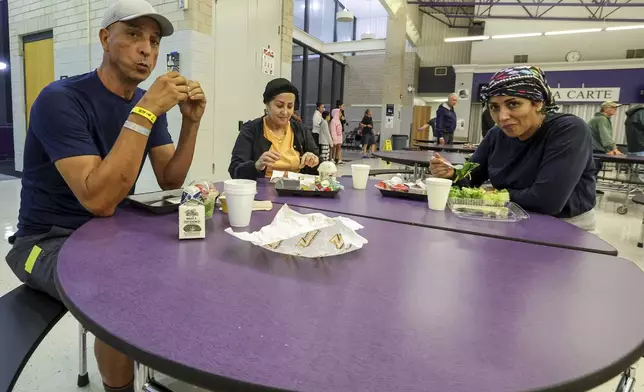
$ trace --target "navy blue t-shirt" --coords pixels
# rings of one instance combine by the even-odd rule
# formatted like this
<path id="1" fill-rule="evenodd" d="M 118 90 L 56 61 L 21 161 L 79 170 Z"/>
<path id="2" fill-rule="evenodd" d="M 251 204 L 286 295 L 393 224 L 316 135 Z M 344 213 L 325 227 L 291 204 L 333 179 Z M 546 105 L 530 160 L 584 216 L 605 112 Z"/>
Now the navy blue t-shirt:
<path id="1" fill-rule="evenodd" d="M 488 179 L 496 189 L 508 189 L 511 200 L 527 210 L 562 218 L 570 218 L 591 210 L 595 205 L 595 175 L 596 169 L 593 161 L 591 135 L 587 123 L 578 117 L 567 114 L 548 114 L 540 129 L 528 140 L 522 141 L 517 138 L 508 137 L 498 126 L 491 129 L 469 160 L 481 165 L 474 170 L 470 181 L 463 181 L 462 185 L 479 186 Z"/>
<path id="2" fill-rule="evenodd" d="M 91 219 L 93 215 L 82 206 L 53 164 L 58 160 L 74 156 L 93 155 L 105 158 L 113 146 L 132 109 L 146 91 L 137 88 L 130 101 L 107 90 L 96 71 L 51 83 L 39 95 L 32 106 L 29 126 L 25 143 L 21 198 L 17 237 L 47 233 L 54 226 L 76 229 Z M 168 129 L 166 115 L 158 118 L 153 128 L 141 164 L 141 168 L 151 148 L 172 143 Z"/>

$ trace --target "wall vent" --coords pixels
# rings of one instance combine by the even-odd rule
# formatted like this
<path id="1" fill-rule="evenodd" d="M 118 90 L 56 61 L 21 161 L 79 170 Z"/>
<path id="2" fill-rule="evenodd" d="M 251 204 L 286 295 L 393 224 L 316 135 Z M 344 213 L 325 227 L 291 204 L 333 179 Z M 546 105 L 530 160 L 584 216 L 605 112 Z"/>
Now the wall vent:
<path id="1" fill-rule="evenodd" d="M 644 58 L 644 49 L 630 49 L 626 51 L 626 57 L 627 59 Z"/>
<path id="2" fill-rule="evenodd" d="M 448 72 L 447 71 L 447 67 L 436 67 L 434 71 L 434 76 L 446 76 Z"/>
<path id="3" fill-rule="evenodd" d="M 528 55 L 514 55 L 514 63 L 527 63 L 528 61 Z"/>

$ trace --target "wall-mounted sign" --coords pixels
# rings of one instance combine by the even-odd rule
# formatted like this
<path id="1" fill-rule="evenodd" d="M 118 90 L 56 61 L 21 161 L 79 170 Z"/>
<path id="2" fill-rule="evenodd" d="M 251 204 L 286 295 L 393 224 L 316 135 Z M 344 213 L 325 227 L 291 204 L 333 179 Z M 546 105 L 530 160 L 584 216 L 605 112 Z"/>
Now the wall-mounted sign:
<path id="1" fill-rule="evenodd" d="M 620 93 L 620 87 L 585 87 L 583 88 L 579 88 L 553 88 L 552 91 L 556 102 L 590 102 L 619 101 Z"/>
<path id="2" fill-rule="evenodd" d="M 273 50 L 271 50 L 270 46 L 267 48 L 263 48 L 262 63 L 262 71 L 264 74 L 273 76 L 275 73 L 275 54 Z"/>

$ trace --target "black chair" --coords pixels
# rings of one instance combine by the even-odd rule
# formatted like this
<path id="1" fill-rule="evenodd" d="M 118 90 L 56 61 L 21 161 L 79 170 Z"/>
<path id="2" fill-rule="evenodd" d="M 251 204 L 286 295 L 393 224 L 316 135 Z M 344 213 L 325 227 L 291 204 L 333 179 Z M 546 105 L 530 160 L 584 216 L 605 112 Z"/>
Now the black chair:
<path id="1" fill-rule="evenodd" d="M 640 194 L 633 196 L 632 200 L 634 204 L 644 205 L 644 194 Z M 637 245 L 640 249 L 644 247 L 644 220 L 643 218 L 642 225 L 642 226 L 640 234 L 640 238 Z"/>
<path id="2" fill-rule="evenodd" d="M 21 372 L 35 350 L 43 339 L 67 311 L 63 304 L 44 294 L 22 285 L 0 298 L 0 355 L 0 392 L 11 392 Z"/>

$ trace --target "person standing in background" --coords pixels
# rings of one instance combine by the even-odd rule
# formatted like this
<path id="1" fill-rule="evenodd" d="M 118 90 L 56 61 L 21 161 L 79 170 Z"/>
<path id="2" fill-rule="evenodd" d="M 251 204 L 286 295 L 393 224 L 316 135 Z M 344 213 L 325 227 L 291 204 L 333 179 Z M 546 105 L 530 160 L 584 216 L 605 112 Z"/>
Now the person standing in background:
<path id="1" fill-rule="evenodd" d="M 337 100 L 336 103 L 336 108 L 340 109 L 340 120 L 342 125 L 343 131 L 344 134 L 344 130 L 347 123 L 345 115 L 344 105 L 342 101 L 341 100 Z"/>
<path id="2" fill-rule="evenodd" d="M 312 129 L 313 137 L 318 147 L 320 144 L 320 129 L 322 121 L 323 121 L 322 114 L 325 110 L 325 104 L 318 102 L 316 105 L 316 110 L 313 115 L 312 124 Z"/>
<path id="3" fill-rule="evenodd" d="M 333 158 L 337 164 L 341 165 L 345 163 L 342 160 L 342 126 L 340 118 L 341 110 L 337 108 L 332 110 L 332 118 L 330 124 L 330 128 L 331 136 L 333 141 L 332 154 Z"/>
<path id="4" fill-rule="evenodd" d="M 604 153 L 610 155 L 623 155 L 617 148 L 616 144 L 613 138 L 611 117 L 615 115 L 619 105 L 612 101 L 606 101 L 601 105 L 601 109 L 588 123 L 591 131 L 593 151 L 599 153 Z"/>
<path id="5" fill-rule="evenodd" d="M 488 108 L 486 107 L 482 113 L 481 120 L 481 126 L 483 139 L 486 136 L 487 132 L 491 129 L 496 125 L 490 113 Z"/>
<path id="6" fill-rule="evenodd" d="M 371 110 L 367 109 L 364 114 L 364 116 L 360 124 L 362 131 L 363 158 L 370 158 L 367 154 L 368 149 L 371 148 L 371 158 L 375 152 L 375 139 L 373 127 L 373 122 Z"/>
<path id="7" fill-rule="evenodd" d="M 453 138 L 457 123 L 457 117 L 454 108 L 458 101 L 458 96 L 455 94 L 449 94 L 447 102 L 442 104 L 438 109 L 436 113 L 436 125 L 438 137 L 438 144 L 453 144 Z"/>
<path id="8" fill-rule="evenodd" d="M 320 162 L 330 161 L 330 148 L 334 145 L 332 137 L 329 128 L 330 114 L 327 110 L 322 113 L 323 120 L 321 124 L 320 131 Z"/>
<path id="9" fill-rule="evenodd" d="M 628 110 L 626 113 L 627 117 L 625 123 L 625 129 L 629 155 L 644 155 L 644 105 L 636 105 Z"/>

